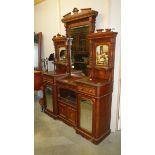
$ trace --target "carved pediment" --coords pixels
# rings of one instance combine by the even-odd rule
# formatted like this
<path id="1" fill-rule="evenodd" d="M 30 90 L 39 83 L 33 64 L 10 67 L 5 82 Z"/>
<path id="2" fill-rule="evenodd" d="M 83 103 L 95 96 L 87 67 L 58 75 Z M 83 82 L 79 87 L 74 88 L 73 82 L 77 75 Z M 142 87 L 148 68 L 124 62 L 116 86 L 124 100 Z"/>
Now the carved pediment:
<path id="1" fill-rule="evenodd" d="M 71 12 L 70 12 L 63 16 L 62 22 L 66 23 L 67 22 L 78 20 L 84 18 L 91 17 L 92 16 L 96 17 L 98 13 L 98 12 L 93 10 L 90 8 L 79 9 L 82 11 L 78 12 L 80 11 L 76 8 L 74 8 L 72 12 L 74 13 L 72 15 Z"/>

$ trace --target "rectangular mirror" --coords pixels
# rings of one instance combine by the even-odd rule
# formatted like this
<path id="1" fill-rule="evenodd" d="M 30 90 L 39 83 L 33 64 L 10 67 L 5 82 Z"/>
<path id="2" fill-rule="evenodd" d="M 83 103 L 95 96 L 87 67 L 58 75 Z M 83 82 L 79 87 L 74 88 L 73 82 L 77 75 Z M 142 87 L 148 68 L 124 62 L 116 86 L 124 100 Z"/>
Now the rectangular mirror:
<path id="1" fill-rule="evenodd" d="M 89 57 L 88 50 L 87 35 L 89 34 L 89 26 L 87 25 L 84 26 L 74 27 L 70 29 L 70 34 L 73 39 L 72 46 L 72 50 L 71 55 L 73 64 L 72 65 L 74 69 L 78 70 L 82 70 L 83 73 L 87 74 L 87 69 L 88 61 Z"/>

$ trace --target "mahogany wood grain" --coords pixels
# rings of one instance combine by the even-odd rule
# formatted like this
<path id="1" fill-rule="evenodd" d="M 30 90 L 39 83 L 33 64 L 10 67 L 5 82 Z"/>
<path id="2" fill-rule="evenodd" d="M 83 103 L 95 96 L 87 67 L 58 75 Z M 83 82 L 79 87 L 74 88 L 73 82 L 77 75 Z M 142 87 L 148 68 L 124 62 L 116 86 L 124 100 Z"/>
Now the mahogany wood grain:
<path id="1" fill-rule="evenodd" d="M 42 75 L 41 71 L 34 71 L 34 90 L 39 91 L 37 90 L 41 90 L 42 82 Z"/>

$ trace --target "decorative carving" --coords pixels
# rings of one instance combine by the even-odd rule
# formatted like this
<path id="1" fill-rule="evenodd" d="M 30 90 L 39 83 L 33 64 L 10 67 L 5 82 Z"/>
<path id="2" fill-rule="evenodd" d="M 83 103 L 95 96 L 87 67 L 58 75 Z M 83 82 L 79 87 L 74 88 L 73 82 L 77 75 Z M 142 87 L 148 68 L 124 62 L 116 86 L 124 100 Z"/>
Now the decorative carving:
<path id="1" fill-rule="evenodd" d="M 84 8 L 79 11 L 77 8 L 74 8 L 73 10 L 73 14 L 69 13 L 64 16 L 63 17 L 62 22 L 63 22 L 66 29 L 66 36 L 69 37 L 73 38 L 72 51 L 72 67 L 76 70 L 82 70 L 82 72 L 86 75 L 88 75 L 87 67 L 88 63 L 89 56 L 88 49 L 89 43 L 88 45 L 87 35 L 90 33 L 94 32 L 95 28 L 96 17 L 98 13 L 98 12 L 93 10 L 90 8 Z"/>
<path id="2" fill-rule="evenodd" d="M 66 46 L 67 38 L 65 36 L 58 33 L 57 35 L 52 38 L 53 42 L 54 42 L 55 50 L 55 56 L 54 67 L 55 65 L 54 70 L 56 66 L 56 68 L 55 72 L 66 73 L 66 68 L 67 70 L 66 66 L 67 54 L 67 44 Z"/>
<path id="3" fill-rule="evenodd" d="M 63 16 L 64 18 L 62 20 L 63 24 L 64 23 L 72 21 L 79 20 L 85 18 L 86 19 L 88 17 L 96 17 L 98 13 L 97 11 L 91 10 L 91 8 L 89 8 L 81 9 L 81 12 L 79 12 L 79 11 L 76 7 L 75 9 L 74 7 L 73 12 L 75 14 L 71 15 L 71 12 L 70 12 Z"/>
<path id="4" fill-rule="evenodd" d="M 101 32 L 105 29 L 96 29 L 97 32 Z"/>
<path id="5" fill-rule="evenodd" d="M 76 8 L 74 8 L 72 12 L 74 13 L 78 13 L 79 10 Z"/>

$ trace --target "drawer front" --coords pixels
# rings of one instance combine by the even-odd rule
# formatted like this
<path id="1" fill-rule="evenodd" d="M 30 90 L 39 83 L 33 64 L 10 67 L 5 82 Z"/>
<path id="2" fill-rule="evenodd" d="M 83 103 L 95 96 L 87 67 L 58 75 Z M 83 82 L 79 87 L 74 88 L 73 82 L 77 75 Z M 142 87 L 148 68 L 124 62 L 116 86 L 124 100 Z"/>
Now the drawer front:
<path id="1" fill-rule="evenodd" d="M 74 109 L 70 107 L 68 107 L 67 110 L 67 118 L 71 123 L 75 125 L 76 124 L 77 116 L 77 111 Z"/>
<path id="2" fill-rule="evenodd" d="M 84 85 L 80 85 L 79 87 L 78 85 L 78 91 L 86 94 L 92 95 L 96 95 L 96 89 L 92 87 L 89 87 Z"/>
<path id="3" fill-rule="evenodd" d="M 76 92 L 76 86 L 67 84 L 62 83 L 64 84 L 58 83 L 57 86 L 58 88 L 62 88 L 60 87 L 67 89 L 75 90 Z"/>
<path id="4" fill-rule="evenodd" d="M 66 118 L 66 107 L 67 109 L 66 105 L 59 103 L 59 115 L 64 118 Z"/>

